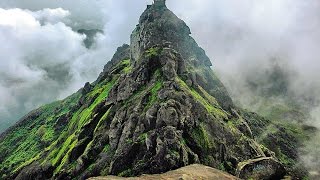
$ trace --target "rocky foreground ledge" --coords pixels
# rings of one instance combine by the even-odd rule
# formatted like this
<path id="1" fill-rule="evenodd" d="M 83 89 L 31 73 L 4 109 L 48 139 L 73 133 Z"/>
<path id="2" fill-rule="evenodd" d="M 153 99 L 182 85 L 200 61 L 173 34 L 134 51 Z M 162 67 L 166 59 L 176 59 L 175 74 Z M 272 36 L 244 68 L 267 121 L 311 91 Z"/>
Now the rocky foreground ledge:
<path id="1" fill-rule="evenodd" d="M 162 180 L 191 180 L 195 179 L 210 180 L 238 180 L 238 178 L 219 170 L 207 166 L 196 164 L 192 165 L 190 165 L 185 167 L 162 174 L 148 175 L 143 175 L 139 177 L 132 177 L 128 178 L 112 176 L 90 178 L 89 180 L 155 180 L 153 179 Z"/>

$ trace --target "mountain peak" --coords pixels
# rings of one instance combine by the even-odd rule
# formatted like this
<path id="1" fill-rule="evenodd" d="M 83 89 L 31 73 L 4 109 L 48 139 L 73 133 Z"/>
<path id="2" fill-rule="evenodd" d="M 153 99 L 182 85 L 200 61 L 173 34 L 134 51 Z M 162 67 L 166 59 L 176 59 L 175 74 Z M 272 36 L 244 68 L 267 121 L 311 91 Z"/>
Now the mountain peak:
<path id="1" fill-rule="evenodd" d="M 131 55 L 133 62 L 140 58 L 142 52 L 154 46 L 159 45 L 166 45 L 171 44 L 172 48 L 182 55 L 184 60 L 187 61 L 191 60 L 193 55 L 193 60 L 197 60 L 199 64 L 205 64 L 207 67 L 212 65 L 210 60 L 205 53 L 203 49 L 198 46 L 194 39 L 190 36 L 191 32 L 190 29 L 183 20 L 179 19 L 176 15 L 165 6 L 165 0 L 161 0 L 153 2 L 155 3 L 151 6 L 148 6 L 146 10 L 142 14 L 139 19 L 139 23 L 131 35 Z"/>
<path id="2" fill-rule="evenodd" d="M 205 52 L 190 35 L 191 31 L 184 21 L 180 19 L 165 6 L 165 0 L 155 0 L 153 6 L 148 6 L 141 16 L 138 25 L 132 33 L 130 45 L 124 45 L 118 48 L 116 53 L 100 75 L 97 81 L 92 84 L 87 83 L 84 88 L 66 99 L 43 107 L 31 113 L 4 136 L 0 138 L 0 145 L 9 144 L 13 146 L 0 146 L 0 150 L 5 153 L 0 154 L 0 174 L 5 174 L 2 179 L 85 179 L 92 176 L 103 175 L 133 176 L 149 173 L 161 173 L 195 163 L 200 163 L 227 171 L 241 178 L 248 179 L 252 177 L 271 179 L 281 177 L 285 174 L 285 170 L 270 150 L 259 145 L 255 140 L 249 125 L 251 115 L 244 116 L 242 111 L 235 107 L 224 86 L 210 68 L 211 62 Z M 259 171 L 255 171 L 252 167 L 259 167 Z M 254 122 L 260 121 L 257 117 Z M 24 150 L 30 150 L 27 154 Z M 15 131 L 20 133 L 11 133 Z"/>
<path id="3" fill-rule="evenodd" d="M 154 0 L 154 5 L 157 6 L 161 6 L 159 7 L 163 6 L 166 6 L 166 0 Z"/>

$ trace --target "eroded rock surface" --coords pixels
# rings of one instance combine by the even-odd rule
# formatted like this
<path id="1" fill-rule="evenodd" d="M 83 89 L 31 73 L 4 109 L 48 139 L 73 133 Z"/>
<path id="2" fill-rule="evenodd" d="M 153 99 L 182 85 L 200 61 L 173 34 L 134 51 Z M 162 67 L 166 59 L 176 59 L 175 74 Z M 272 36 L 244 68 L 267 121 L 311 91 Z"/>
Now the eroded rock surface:
<path id="1" fill-rule="evenodd" d="M 245 162 L 239 163 L 237 171 L 237 176 L 243 179 L 255 179 L 268 180 L 279 179 L 283 178 L 286 174 L 286 172 L 283 166 L 283 165 L 276 160 L 272 158 L 257 158 L 259 159 L 250 160 Z"/>
<path id="2" fill-rule="evenodd" d="M 210 167 L 197 164 L 192 165 L 188 166 L 171 171 L 163 174 L 148 175 L 144 175 L 137 177 L 126 178 L 122 177 L 111 176 L 103 177 L 99 177 L 89 178 L 89 180 L 156 180 L 154 179 L 161 180 L 193 180 L 197 179 L 208 180 L 238 180 L 238 178 L 229 174 L 225 173 L 221 171 Z"/>
<path id="3" fill-rule="evenodd" d="M 249 165 L 245 166 L 238 171 L 239 163 L 254 159 L 270 157 L 275 158 L 273 153 L 256 142 L 252 132 L 246 120 L 234 105 L 225 88 L 212 71 L 210 60 L 190 35 L 190 28 L 164 5 L 155 4 L 147 8 L 140 18 L 139 23 L 131 36 L 131 44 L 120 46 L 111 61 L 107 64 L 97 80 L 93 84 L 88 83 L 73 97 L 68 98 L 60 104 L 48 107 L 51 114 L 45 114 L 47 109 L 41 111 L 42 115 L 37 121 L 44 128 L 50 128 L 57 118 L 60 126 L 47 135 L 40 132 L 39 144 L 49 144 L 42 150 L 35 144 L 36 153 L 21 164 L 13 164 L 7 159 L 8 166 L 4 166 L 0 171 L 8 173 L 11 169 L 15 170 L 2 178 L 35 179 L 47 178 L 60 179 L 84 179 L 89 177 L 102 175 L 133 176 L 162 173 L 195 163 L 199 163 L 226 171 L 234 175 L 239 171 L 238 176 L 244 177 L 256 175 L 254 170 L 250 171 Z M 280 163 L 274 163 L 270 162 L 261 173 L 267 177 L 278 177 L 278 171 L 272 171 L 272 168 L 279 169 L 283 168 Z M 51 118 L 43 120 L 46 115 Z"/>

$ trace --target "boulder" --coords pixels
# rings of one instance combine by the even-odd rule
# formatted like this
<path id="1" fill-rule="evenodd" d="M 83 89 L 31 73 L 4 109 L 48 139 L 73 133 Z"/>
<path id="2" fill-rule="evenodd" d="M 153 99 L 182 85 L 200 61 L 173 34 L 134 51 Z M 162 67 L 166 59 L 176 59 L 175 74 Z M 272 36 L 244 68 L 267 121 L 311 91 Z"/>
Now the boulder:
<path id="1" fill-rule="evenodd" d="M 244 179 L 265 180 L 272 180 L 281 179 L 286 175 L 286 171 L 283 165 L 272 157 L 263 157 L 265 158 L 261 158 L 250 160 L 243 162 L 239 163 L 236 174 L 238 178 Z"/>
<path id="2" fill-rule="evenodd" d="M 156 179 L 163 180 L 171 179 L 176 180 L 192 180 L 197 179 L 226 180 L 239 180 L 238 178 L 234 176 L 216 169 L 206 166 L 198 164 L 194 164 L 185 167 L 162 174 L 147 175 L 143 175 L 138 177 L 134 177 L 128 178 L 112 176 L 101 177 L 97 177 L 89 178 L 89 180 L 152 180 Z"/>

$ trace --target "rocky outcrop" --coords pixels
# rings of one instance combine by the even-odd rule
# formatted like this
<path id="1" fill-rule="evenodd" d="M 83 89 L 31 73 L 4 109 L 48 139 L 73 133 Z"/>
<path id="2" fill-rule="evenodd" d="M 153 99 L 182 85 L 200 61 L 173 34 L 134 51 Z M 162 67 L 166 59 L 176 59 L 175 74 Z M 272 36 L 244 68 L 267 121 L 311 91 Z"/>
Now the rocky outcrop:
<path id="1" fill-rule="evenodd" d="M 121 61 L 127 59 L 129 60 L 130 58 L 130 46 L 127 44 L 123 44 L 122 46 L 118 47 L 116 52 L 113 56 L 111 60 L 104 66 L 103 72 L 101 72 L 96 82 L 97 83 L 98 83 L 110 77 L 109 75 L 113 72 L 110 71 Z M 113 73 L 115 73 L 114 71 Z"/>
<path id="2" fill-rule="evenodd" d="M 170 43 L 171 47 L 179 53 L 183 59 L 185 67 L 189 69 L 189 73 L 187 74 L 190 84 L 200 84 L 208 93 L 216 98 L 222 106 L 223 108 L 227 109 L 233 107 L 233 103 L 224 86 L 212 72 L 210 67 L 212 65 L 210 60 L 203 49 L 198 46 L 194 39 L 190 36 L 191 32 L 189 27 L 187 25 L 165 6 L 154 6 L 149 6 L 144 13 L 140 16 L 139 24 L 133 32 L 131 36 L 131 57 L 133 62 L 138 63 L 141 54 L 156 45 Z"/>
<path id="3" fill-rule="evenodd" d="M 161 1 L 157 1 L 153 5 L 148 7 L 142 15 L 136 28 L 131 35 L 131 44 L 121 46 L 95 82 L 91 84 L 87 83 L 75 98 L 68 97 L 62 104 L 67 106 L 50 106 L 50 113 L 44 109 L 36 126 L 32 124 L 29 128 L 51 127 L 53 122 L 64 124 L 47 134 L 39 133 L 49 145 L 44 150 L 40 150 L 37 143 L 32 146 L 35 150 L 34 156 L 24 162 L 15 164 L 8 160 L 4 161 L 6 165 L 0 171 L 7 172 L 14 166 L 15 174 L 10 174 L 2 177 L 6 179 L 18 177 L 22 179 L 34 179 L 47 178 L 41 175 L 45 172 L 52 179 L 84 179 L 89 177 L 102 175 L 135 176 L 143 174 L 149 174 L 162 173 L 188 165 L 198 163 L 217 168 L 242 177 L 256 177 L 255 171 L 250 171 L 249 165 L 239 169 L 239 164 L 252 159 L 265 158 L 271 158 L 276 160 L 272 152 L 257 143 L 246 119 L 234 105 L 225 88 L 212 71 L 210 60 L 190 35 L 190 30 L 187 25 L 170 11 Z M 269 162 L 261 173 L 267 177 L 278 177 L 279 173 L 271 168 L 281 169 L 283 165 Z M 21 142 L 22 149 L 26 149 L 27 145 Z M 44 120 L 45 115 L 50 118 Z"/>
<path id="4" fill-rule="evenodd" d="M 239 164 L 237 170 L 236 175 L 242 179 L 250 179 L 268 180 L 279 179 L 283 178 L 286 174 L 286 171 L 281 163 L 274 159 L 269 157 L 270 158 L 260 158 L 240 163 Z"/>
<path id="5" fill-rule="evenodd" d="M 153 179 L 162 180 L 166 180 L 170 179 L 175 180 L 182 180 L 180 179 L 189 180 L 193 179 L 214 180 L 238 180 L 238 178 L 229 174 L 225 173 L 221 171 L 210 167 L 197 164 L 193 165 L 187 166 L 176 170 L 170 171 L 166 173 L 162 174 L 148 175 L 144 175 L 137 177 L 126 178 L 113 176 L 88 178 L 90 179 L 88 180 L 155 180 Z"/>

